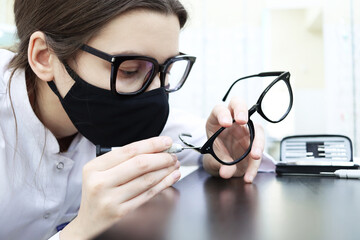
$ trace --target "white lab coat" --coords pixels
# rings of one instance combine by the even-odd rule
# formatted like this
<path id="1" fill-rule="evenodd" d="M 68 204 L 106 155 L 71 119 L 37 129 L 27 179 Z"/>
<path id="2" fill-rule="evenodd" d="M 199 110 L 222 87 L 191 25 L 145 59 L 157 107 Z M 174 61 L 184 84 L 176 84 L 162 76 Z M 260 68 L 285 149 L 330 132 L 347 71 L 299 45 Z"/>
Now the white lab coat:
<path id="1" fill-rule="evenodd" d="M 20 70 L 15 73 L 11 85 L 11 103 L 9 98 L 8 83 L 11 71 L 7 69 L 7 64 L 13 56 L 12 52 L 0 49 L 0 214 L 0 238 L 9 240 L 16 239 L 58 239 L 57 226 L 70 221 L 76 216 L 80 205 L 81 193 L 82 169 L 84 165 L 95 157 L 95 148 L 93 144 L 79 134 L 74 139 L 66 153 L 59 153 L 59 145 L 54 135 L 42 124 L 33 111 L 29 101 L 25 81 L 24 71 Z M 180 132 L 190 133 L 194 136 L 191 140 L 194 145 L 201 146 L 205 141 L 205 121 L 180 111 L 171 109 L 168 121 L 161 135 L 171 136 L 174 142 L 179 142 L 178 136 Z M 198 164 L 202 156 L 195 151 L 183 151 L 177 155 L 182 165 Z M 16 125 L 13 111 L 14 110 L 17 124 Z"/>

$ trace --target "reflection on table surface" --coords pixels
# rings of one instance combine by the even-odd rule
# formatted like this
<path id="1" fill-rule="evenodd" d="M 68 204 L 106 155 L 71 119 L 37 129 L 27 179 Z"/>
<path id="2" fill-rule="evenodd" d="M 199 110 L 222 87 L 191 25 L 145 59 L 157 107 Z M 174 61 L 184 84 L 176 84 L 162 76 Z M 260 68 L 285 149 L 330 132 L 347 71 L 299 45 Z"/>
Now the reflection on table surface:
<path id="1" fill-rule="evenodd" d="M 360 180 L 334 179 L 336 178 L 295 176 L 279 177 L 272 173 L 259 173 L 253 184 L 247 184 L 240 178 L 225 180 L 209 176 L 204 170 L 200 168 L 181 181 L 156 196 L 150 201 L 126 217 L 96 239 L 156 239 L 160 240 L 195 239 L 242 239 L 246 240 L 309 239 L 319 240 L 324 239 L 360 239 L 360 227 L 358 227 L 358 217 L 360 217 Z"/>

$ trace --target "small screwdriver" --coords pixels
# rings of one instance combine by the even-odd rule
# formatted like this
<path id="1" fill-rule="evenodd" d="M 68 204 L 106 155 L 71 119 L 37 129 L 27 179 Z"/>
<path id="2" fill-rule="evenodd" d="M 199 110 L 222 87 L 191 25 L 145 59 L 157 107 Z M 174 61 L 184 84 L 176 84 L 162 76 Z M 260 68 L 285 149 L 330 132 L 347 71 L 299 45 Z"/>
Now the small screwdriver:
<path id="1" fill-rule="evenodd" d="M 165 150 L 162 152 L 169 153 L 178 153 L 184 150 L 185 149 L 198 149 L 195 147 L 185 147 L 179 144 L 175 143 L 173 143 L 171 147 L 166 150 Z M 115 149 L 119 147 L 100 147 L 98 144 L 96 147 L 96 156 L 99 156 Z"/>
<path id="2" fill-rule="evenodd" d="M 197 147 L 185 147 L 179 144 L 175 143 L 173 143 L 171 147 L 164 151 L 162 152 L 171 153 L 178 153 L 184 150 L 185 149 L 197 149 Z"/>

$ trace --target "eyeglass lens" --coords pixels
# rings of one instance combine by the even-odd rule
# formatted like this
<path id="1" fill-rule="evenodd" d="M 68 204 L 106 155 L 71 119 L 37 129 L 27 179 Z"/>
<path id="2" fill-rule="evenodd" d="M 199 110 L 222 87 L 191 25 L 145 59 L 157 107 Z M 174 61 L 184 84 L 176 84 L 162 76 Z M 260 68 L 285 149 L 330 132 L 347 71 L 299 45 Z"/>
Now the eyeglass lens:
<path id="1" fill-rule="evenodd" d="M 229 163 L 237 161 L 240 158 L 244 157 L 244 156 L 247 152 L 251 146 L 250 145 L 250 134 L 249 130 L 248 125 L 243 126 L 245 127 L 240 128 L 234 123 L 231 127 L 227 128 L 224 129 L 217 137 L 213 143 L 213 146 L 212 146 L 214 153 L 221 161 Z M 227 152 L 227 149 L 230 149 L 231 146 L 227 146 L 223 143 L 230 142 L 225 139 L 233 135 L 234 131 L 242 131 L 237 135 L 241 136 L 241 138 L 235 139 L 232 141 L 236 141 L 238 147 L 235 149 L 231 149 L 231 154 Z"/>
<path id="2" fill-rule="evenodd" d="M 151 81 L 153 80 L 155 72 L 155 67 L 154 63 L 146 60 L 141 60 L 138 59 L 134 60 L 127 60 L 122 62 L 119 66 L 117 74 L 116 83 L 116 91 L 119 93 L 130 93 L 139 91 L 141 89 Z M 178 60 L 168 65 L 165 71 L 165 86 L 168 91 L 175 90 L 181 86 L 187 74 L 188 68 L 190 62 L 187 60 Z M 160 83 L 157 85 L 160 86 Z"/>
<path id="3" fill-rule="evenodd" d="M 174 62 L 170 64 L 166 70 L 165 84 L 166 88 L 170 91 L 172 90 L 176 90 L 181 86 L 185 79 L 187 74 L 190 62 L 186 60 L 180 60 Z"/>
<path id="4" fill-rule="evenodd" d="M 290 92 L 288 88 L 288 86 L 284 80 L 280 80 L 274 84 L 264 96 L 261 102 L 261 108 L 264 115 L 270 120 L 276 122 L 281 120 L 288 111 L 291 102 L 290 99 Z"/>
<path id="5" fill-rule="evenodd" d="M 117 74 L 116 83 L 116 89 L 118 93 L 126 93 L 135 92 L 141 89 L 145 84 L 148 79 L 152 74 L 154 70 L 154 63 L 144 60 L 128 60 L 122 62 L 119 66 Z"/>

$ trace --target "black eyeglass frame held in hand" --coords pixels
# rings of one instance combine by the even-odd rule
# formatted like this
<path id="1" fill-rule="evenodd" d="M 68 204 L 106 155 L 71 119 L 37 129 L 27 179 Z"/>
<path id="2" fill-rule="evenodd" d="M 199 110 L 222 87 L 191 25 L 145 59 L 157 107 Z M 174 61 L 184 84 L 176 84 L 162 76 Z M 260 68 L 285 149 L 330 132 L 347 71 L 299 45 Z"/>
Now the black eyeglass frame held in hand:
<path id="1" fill-rule="evenodd" d="M 271 77 L 277 76 L 277 78 L 270 83 L 262 93 L 257 101 L 248 111 L 248 120 L 247 124 L 249 132 L 249 146 L 245 153 L 237 159 L 232 162 L 225 162 L 220 159 L 215 153 L 213 147 L 215 139 L 227 128 L 222 127 L 213 134 L 206 142 L 202 147 L 196 147 L 189 143 L 185 141 L 184 137 L 191 137 L 191 134 L 183 133 L 179 135 L 180 140 L 186 145 L 202 154 L 210 154 L 219 162 L 224 165 L 233 165 L 238 163 L 244 159 L 250 153 L 255 135 L 255 130 L 253 122 L 250 118 L 253 113 L 257 112 L 266 120 L 272 123 L 277 123 L 283 120 L 289 113 L 292 107 L 293 103 L 293 96 L 292 89 L 290 83 L 290 72 L 264 72 L 254 75 L 247 76 L 239 79 L 234 82 L 230 87 L 221 101 L 226 101 L 226 100 L 234 85 L 240 81 L 246 79 L 256 77 Z M 284 81 L 286 85 L 289 92 L 290 101 L 287 110 L 283 116 L 276 120 L 269 119 L 264 113 L 262 107 L 262 102 L 264 98 L 271 88 L 280 81 Z M 233 119 L 233 124 L 235 121 Z"/>

